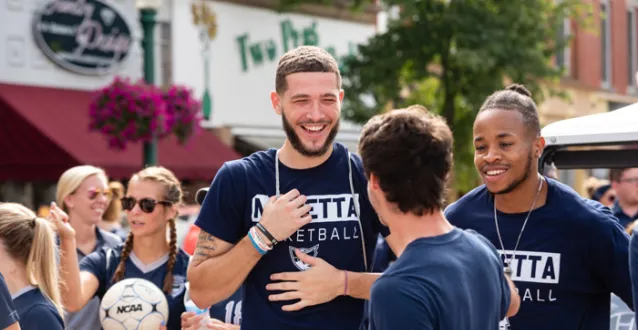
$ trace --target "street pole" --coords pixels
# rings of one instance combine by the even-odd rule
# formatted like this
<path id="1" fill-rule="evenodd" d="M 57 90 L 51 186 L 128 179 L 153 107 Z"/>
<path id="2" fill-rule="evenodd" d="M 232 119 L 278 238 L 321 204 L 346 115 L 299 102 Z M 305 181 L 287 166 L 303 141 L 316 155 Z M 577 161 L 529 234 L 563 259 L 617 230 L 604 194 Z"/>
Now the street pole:
<path id="1" fill-rule="evenodd" d="M 142 42 L 143 54 L 143 58 L 144 78 L 147 84 L 151 85 L 155 85 L 155 69 L 154 46 L 154 33 L 156 10 L 154 9 L 140 9 L 140 19 L 143 31 L 143 38 Z M 145 142 L 143 147 L 144 155 L 144 167 L 149 166 L 157 165 L 158 152 L 157 151 L 157 138 L 154 136 L 151 141 Z"/>

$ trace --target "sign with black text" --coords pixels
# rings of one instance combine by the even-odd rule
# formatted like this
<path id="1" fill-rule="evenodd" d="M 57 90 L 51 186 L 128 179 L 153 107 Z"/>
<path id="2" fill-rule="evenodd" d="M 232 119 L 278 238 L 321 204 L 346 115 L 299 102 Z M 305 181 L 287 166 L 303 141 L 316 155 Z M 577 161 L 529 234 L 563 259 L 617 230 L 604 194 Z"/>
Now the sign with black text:
<path id="1" fill-rule="evenodd" d="M 35 13 L 33 21 L 33 32 L 35 41 L 38 46 L 48 58 L 61 67 L 75 73 L 87 75 L 103 75 L 115 71 L 126 58 L 130 51 L 133 39 L 131 30 L 125 19 L 111 6 L 102 0 L 51 0 Z"/>

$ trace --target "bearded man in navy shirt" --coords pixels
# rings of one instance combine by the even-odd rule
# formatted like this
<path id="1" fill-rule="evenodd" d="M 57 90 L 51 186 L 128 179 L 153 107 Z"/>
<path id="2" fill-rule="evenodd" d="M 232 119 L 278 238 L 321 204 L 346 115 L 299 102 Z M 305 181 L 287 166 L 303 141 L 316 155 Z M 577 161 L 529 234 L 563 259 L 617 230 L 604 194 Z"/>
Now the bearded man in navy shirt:
<path id="1" fill-rule="evenodd" d="M 517 315 L 502 322 L 501 329 L 530 330 L 578 329 L 583 330 L 610 329 L 610 297 L 613 292 L 630 306 L 633 306 L 629 274 L 628 251 L 629 238 L 609 209 L 596 202 L 580 197 L 571 187 L 538 174 L 538 160 L 546 143 L 541 136 L 537 108 L 528 90 L 520 85 L 513 85 L 504 90 L 495 92 L 484 102 L 475 120 L 473 130 L 475 154 L 475 165 L 485 184 L 471 191 L 446 209 L 445 215 L 451 223 L 461 228 L 473 229 L 487 238 L 500 250 L 506 272 L 510 272 L 521 297 L 521 307 Z"/>
<path id="2" fill-rule="evenodd" d="M 369 273 L 378 234 L 387 232 L 380 223 L 367 197 L 365 176 L 360 159 L 334 140 L 338 131 L 343 95 L 338 64 L 328 52 L 317 47 L 303 46 L 289 51 L 280 58 L 271 99 L 273 110 L 281 116 L 286 138 L 282 148 L 258 152 L 239 160 L 228 162 L 219 170 L 204 200 L 196 224 L 201 230 L 188 274 L 191 298 L 200 308 L 207 307 L 228 297 L 243 285 L 241 329 L 249 330 L 280 329 L 358 329 L 363 317 L 364 300 L 369 297 L 371 285 L 379 275 Z"/>

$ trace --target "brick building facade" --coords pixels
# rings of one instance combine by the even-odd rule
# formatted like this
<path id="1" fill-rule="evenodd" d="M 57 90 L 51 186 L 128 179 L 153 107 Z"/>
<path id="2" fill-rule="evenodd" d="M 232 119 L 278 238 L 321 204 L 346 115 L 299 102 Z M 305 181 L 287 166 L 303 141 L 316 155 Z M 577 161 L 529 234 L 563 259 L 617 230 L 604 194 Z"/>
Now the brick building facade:
<path id="1" fill-rule="evenodd" d="M 563 119 L 614 110 L 632 103 L 638 102 L 638 87 L 635 75 L 638 59 L 637 51 L 638 37 L 638 0 L 584 0 L 591 3 L 593 7 L 592 25 L 585 27 L 579 26 L 573 22 L 566 22 L 564 33 L 572 38 L 568 48 L 557 57 L 557 64 L 565 67 L 565 76 L 561 81 L 560 88 L 569 96 L 567 100 L 554 98 L 549 99 L 540 106 L 541 121 L 543 125 Z M 589 171 L 561 171 L 561 180 L 583 193 L 582 183 L 586 177 L 593 174 Z M 605 174 L 600 172 L 599 177 Z"/>

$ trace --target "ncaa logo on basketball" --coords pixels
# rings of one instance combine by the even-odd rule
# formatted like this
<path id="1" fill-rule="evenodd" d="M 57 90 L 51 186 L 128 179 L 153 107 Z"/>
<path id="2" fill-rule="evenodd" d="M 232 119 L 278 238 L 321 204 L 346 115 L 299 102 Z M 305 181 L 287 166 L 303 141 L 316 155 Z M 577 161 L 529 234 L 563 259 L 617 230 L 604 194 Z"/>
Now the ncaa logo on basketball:
<path id="1" fill-rule="evenodd" d="M 298 269 L 302 271 L 306 270 L 310 268 L 310 265 L 307 264 L 302 261 L 296 256 L 295 251 L 296 248 L 289 246 L 289 252 L 292 262 Z M 316 245 L 310 248 L 297 248 L 303 253 L 309 255 L 313 257 L 317 257 L 318 255 L 319 244 Z"/>
<path id="2" fill-rule="evenodd" d="M 140 311 L 144 310 L 143 309 L 141 304 L 133 304 L 135 305 L 131 305 L 117 306 L 117 314 L 128 313 Z"/>
<path id="3" fill-rule="evenodd" d="M 167 299 L 162 290 L 150 281 L 140 278 L 127 278 L 116 283 L 105 293 L 100 303 L 99 318 L 103 329 L 159 329 L 161 323 L 167 321 L 169 312 L 168 303 Z"/>

